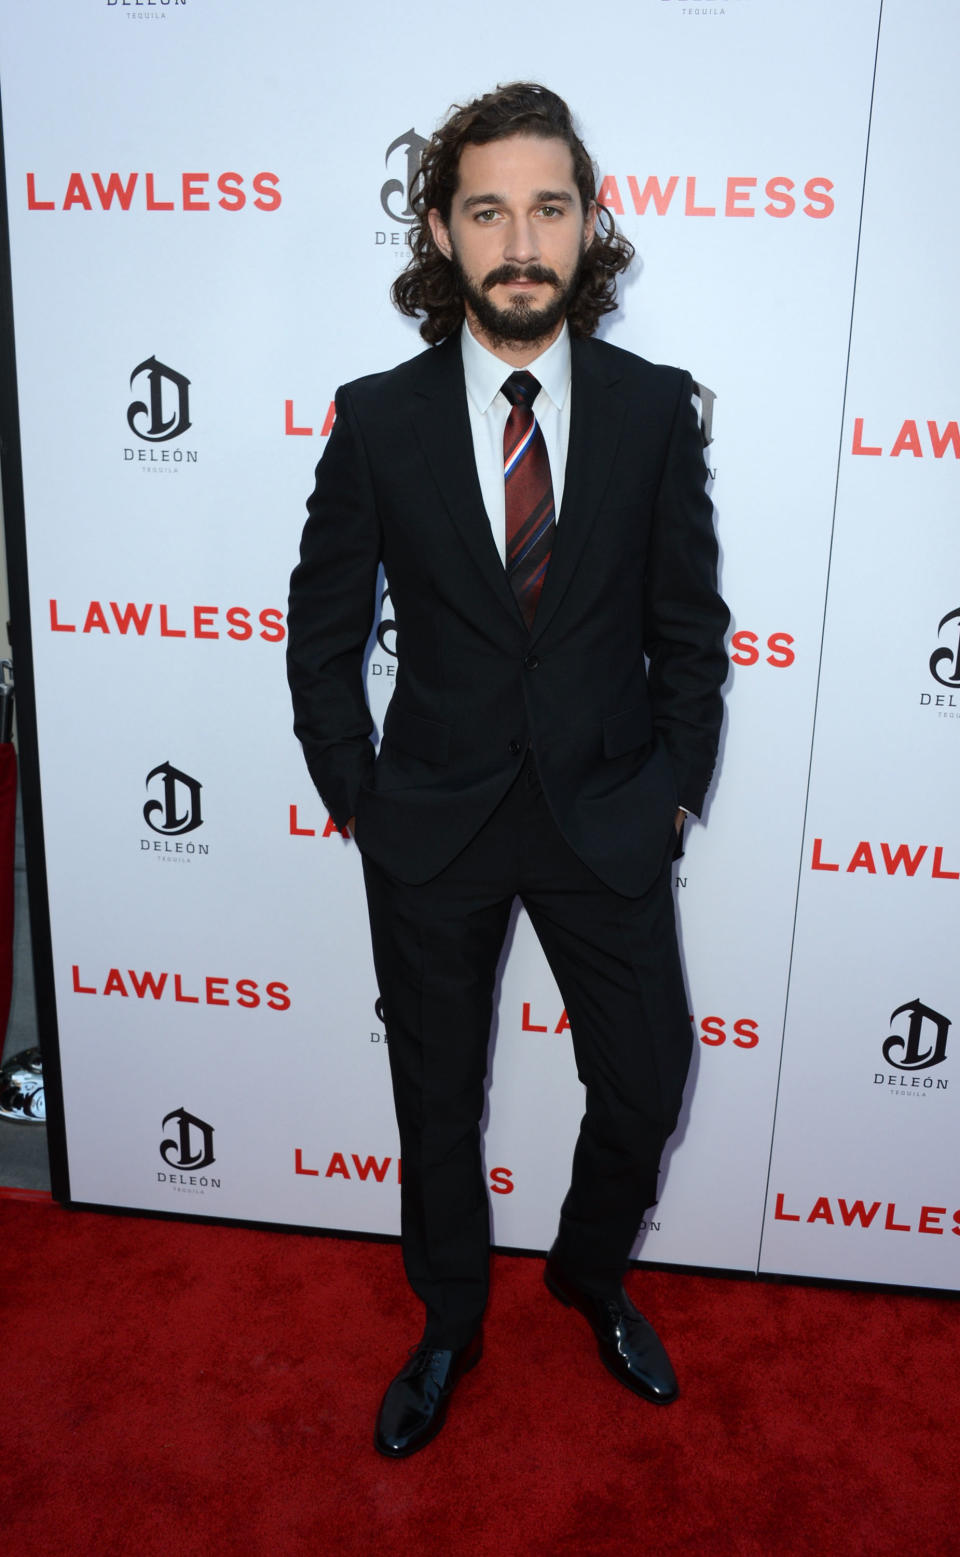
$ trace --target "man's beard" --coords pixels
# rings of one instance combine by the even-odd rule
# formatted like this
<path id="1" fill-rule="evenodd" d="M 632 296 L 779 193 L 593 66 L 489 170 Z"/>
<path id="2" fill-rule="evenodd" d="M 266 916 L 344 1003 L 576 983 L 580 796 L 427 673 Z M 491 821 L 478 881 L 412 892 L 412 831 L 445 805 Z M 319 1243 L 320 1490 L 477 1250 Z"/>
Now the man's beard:
<path id="1" fill-rule="evenodd" d="M 467 274 L 454 250 L 451 262 L 463 299 L 476 317 L 478 323 L 494 345 L 536 342 L 549 336 L 564 319 L 579 287 L 582 268 L 582 259 L 565 284 L 553 269 L 535 264 L 526 266 L 505 264 L 490 272 L 478 287 Z M 525 295 L 516 296 L 508 308 L 499 308 L 490 300 L 489 291 L 496 285 L 521 278 L 548 284 L 555 289 L 555 296 L 542 307 L 536 310 Z"/>

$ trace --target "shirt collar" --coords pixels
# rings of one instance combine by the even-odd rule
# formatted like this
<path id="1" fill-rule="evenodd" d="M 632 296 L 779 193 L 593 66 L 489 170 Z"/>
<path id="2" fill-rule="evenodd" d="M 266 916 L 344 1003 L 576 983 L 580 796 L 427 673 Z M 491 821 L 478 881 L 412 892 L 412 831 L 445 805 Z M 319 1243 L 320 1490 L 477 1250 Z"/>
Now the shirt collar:
<path id="1" fill-rule="evenodd" d="M 461 335 L 461 346 L 467 393 L 478 412 L 482 415 L 488 411 L 506 379 L 515 368 L 492 353 L 475 338 L 465 320 Z M 568 326 L 564 324 L 559 336 L 543 353 L 527 365 L 527 370 L 532 372 L 541 384 L 541 389 L 558 409 L 563 409 L 569 391 L 571 378 L 571 352 Z"/>

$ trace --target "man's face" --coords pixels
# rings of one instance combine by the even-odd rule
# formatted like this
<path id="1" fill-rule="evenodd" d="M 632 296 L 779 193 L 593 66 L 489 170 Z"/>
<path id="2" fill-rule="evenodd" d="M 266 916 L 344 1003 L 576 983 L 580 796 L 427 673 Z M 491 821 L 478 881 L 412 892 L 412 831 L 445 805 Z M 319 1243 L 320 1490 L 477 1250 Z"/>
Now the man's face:
<path id="1" fill-rule="evenodd" d="M 453 198 L 449 223 L 445 225 L 436 209 L 429 213 L 431 232 L 441 252 L 452 262 L 462 289 L 467 317 L 475 334 L 492 349 L 532 342 L 540 349 L 558 334 L 577 285 L 580 261 L 594 233 L 596 210 L 592 204 L 584 219 L 569 147 L 560 139 L 518 135 L 481 145 L 466 145 L 460 157 L 458 186 Z"/>

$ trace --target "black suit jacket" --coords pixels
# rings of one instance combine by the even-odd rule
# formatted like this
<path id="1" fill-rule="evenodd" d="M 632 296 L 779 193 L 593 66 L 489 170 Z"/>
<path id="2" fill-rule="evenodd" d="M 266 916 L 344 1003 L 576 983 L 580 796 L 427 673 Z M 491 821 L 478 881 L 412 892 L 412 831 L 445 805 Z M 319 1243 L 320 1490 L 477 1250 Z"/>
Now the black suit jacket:
<path id="1" fill-rule="evenodd" d="M 722 714 L 720 691 L 727 669 L 723 639 L 729 615 L 715 588 L 717 551 L 690 375 L 593 340 L 572 342 L 571 424 L 562 505 L 551 559 L 532 631 L 527 630 L 506 579 L 481 497 L 472 444 L 458 335 L 391 371 L 358 380 L 337 392 L 337 419 L 319 466 L 290 595 L 288 669 L 298 734 L 315 784 L 338 825 L 356 814 L 358 845 L 401 881 L 426 881 L 441 870 L 474 835 L 505 793 L 532 745 L 550 810 L 571 847 L 605 882 L 628 897 L 641 894 L 664 861 L 678 800 L 698 812 L 712 775 Z M 397 677 L 376 760 L 363 680 L 364 652 L 374 617 L 377 568 L 383 561 L 397 624 Z"/>

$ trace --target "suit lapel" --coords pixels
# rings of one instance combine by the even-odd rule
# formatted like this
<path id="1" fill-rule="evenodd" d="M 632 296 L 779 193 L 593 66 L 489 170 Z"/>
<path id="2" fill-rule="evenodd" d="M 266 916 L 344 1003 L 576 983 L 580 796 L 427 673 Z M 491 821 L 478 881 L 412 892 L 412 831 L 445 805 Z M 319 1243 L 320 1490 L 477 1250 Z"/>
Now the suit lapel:
<path id="1" fill-rule="evenodd" d="M 493 538 L 478 479 L 470 425 L 458 332 L 418 360 L 423 364 L 412 412 L 418 439 L 453 524 L 469 554 L 502 606 L 518 621 L 521 617 Z"/>
<path id="2" fill-rule="evenodd" d="M 573 577 L 602 500 L 622 430 L 625 406 L 613 387 L 620 375 L 616 367 L 610 368 L 590 341 L 573 340 L 570 431 L 562 501 L 553 549 L 533 627 L 534 639 L 540 635 L 553 617 Z"/>

